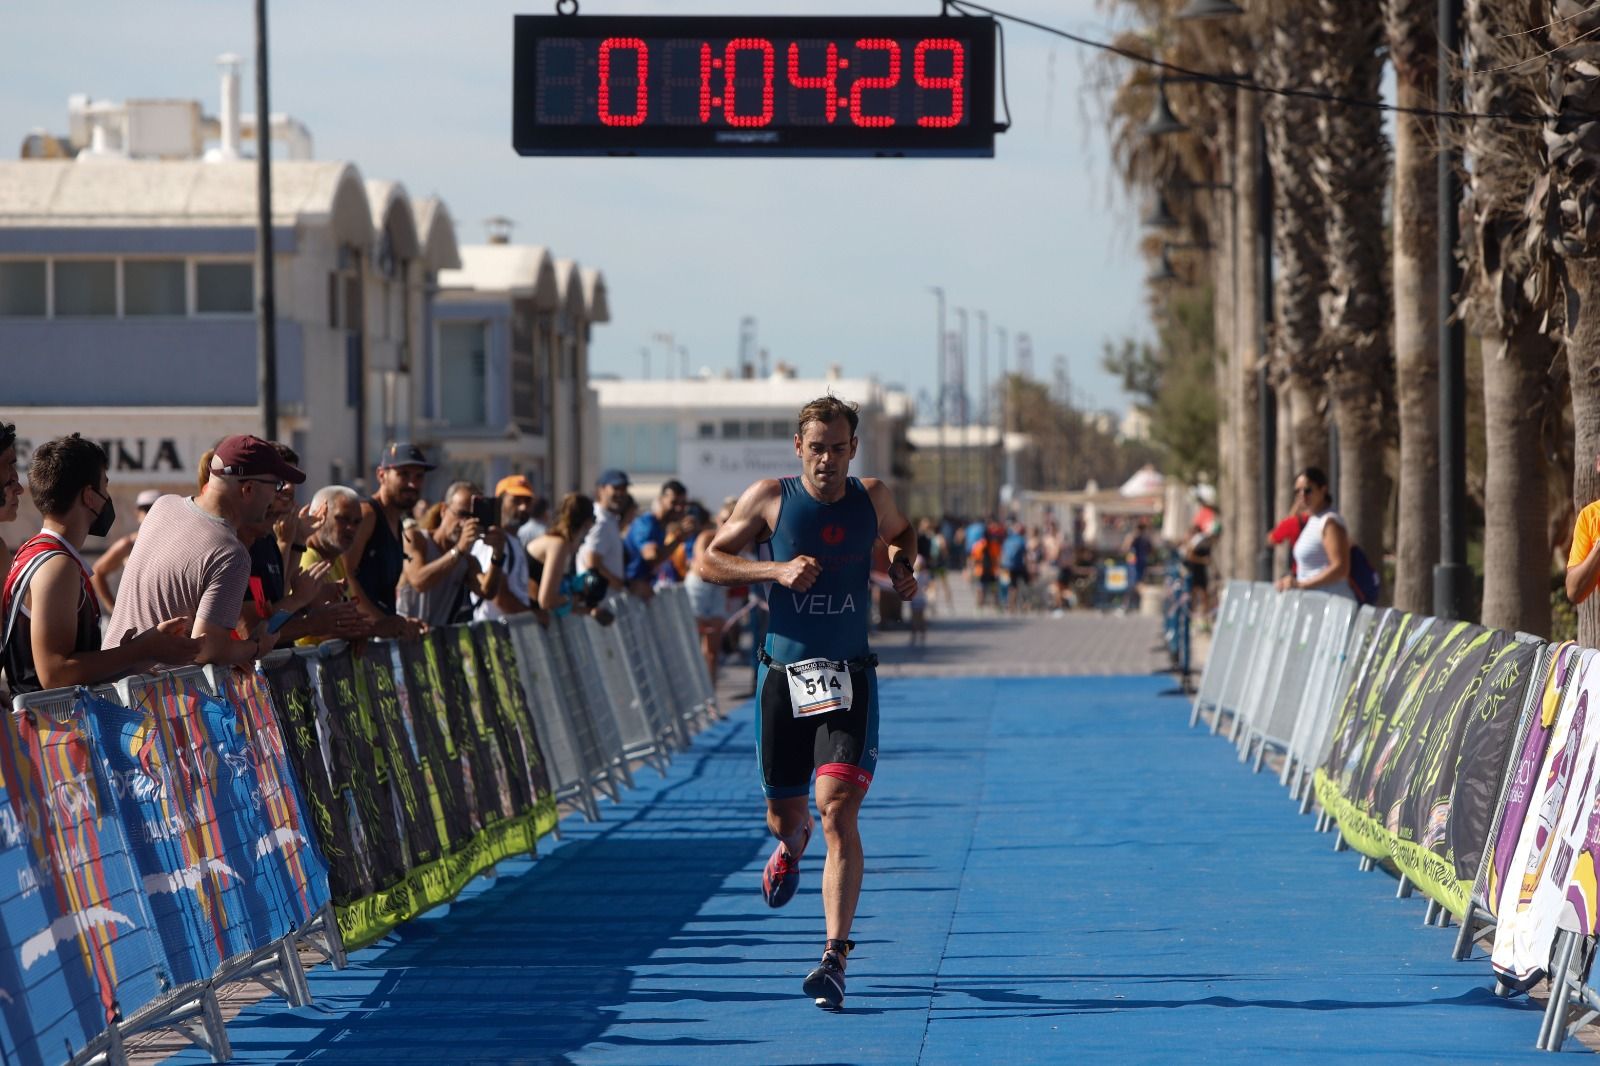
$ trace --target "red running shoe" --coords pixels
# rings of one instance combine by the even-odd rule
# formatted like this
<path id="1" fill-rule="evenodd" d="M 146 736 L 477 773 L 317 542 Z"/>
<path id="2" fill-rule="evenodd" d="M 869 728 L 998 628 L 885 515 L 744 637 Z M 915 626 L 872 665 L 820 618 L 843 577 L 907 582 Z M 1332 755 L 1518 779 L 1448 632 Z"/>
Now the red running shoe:
<path id="1" fill-rule="evenodd" d="M 803 839 L 798 853 L 791 856 L 785 844 L 779 840 L 765 867 L 762 876 L 762 893 L 768 906 L 774 908 L 782 907 L 792 899 L 799 885 L 799 862 L 809 842 L 814 824 L 808 814 Z"/>

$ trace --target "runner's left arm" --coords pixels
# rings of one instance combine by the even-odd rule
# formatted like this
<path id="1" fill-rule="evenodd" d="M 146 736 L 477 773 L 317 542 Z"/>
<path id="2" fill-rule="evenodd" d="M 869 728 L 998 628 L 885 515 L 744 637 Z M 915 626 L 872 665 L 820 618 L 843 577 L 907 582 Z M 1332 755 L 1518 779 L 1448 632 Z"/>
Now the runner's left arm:
<path id="1" fill-rule="evenodd" d="M 917 556 L 916 530 L 900 511 L 888 486 L 878 479 L 864 478 L 862 482 L 872 500 L 877 515 L 879 537 L 886 543 L 889 563 L 888 575 L 897 593 L 905 600 L 913 599 L 917 590 L 917 582 L 913 575 L 914 563 Z"/>

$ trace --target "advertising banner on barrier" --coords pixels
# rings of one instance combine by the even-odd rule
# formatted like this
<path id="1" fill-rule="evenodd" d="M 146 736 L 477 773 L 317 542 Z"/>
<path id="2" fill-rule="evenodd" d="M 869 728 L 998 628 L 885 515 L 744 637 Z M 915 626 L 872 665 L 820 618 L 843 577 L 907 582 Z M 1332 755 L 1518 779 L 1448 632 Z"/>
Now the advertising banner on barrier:
<path id="1" fill-rule="evenodd" d="M 1491 850 L 1485 865 L 1486 882 L 1480 894 L 1487 902 L 1490 913 L 1498 916 L 1502 905 L 1516 903 L 1511 888 L 1513 863 L 1545 760 L 1552 734 L 1566 703 L 1565 696 L 1582 655 L 1576 644 L 1566 644 L 1560 649 L 1543 683 L 1539 704 L 1513 764 L 1508 769 L 1509 780 L 1504 799 L 1504 814 L 1490 844 Z"/>
<path id="2" fill-rule="evenodd" d="M 1390 609 L 1382 614 L 1373 629 L 1362 660 L 1341 700 L 1330 736 L 1326 757 L 1316 776 L 1339 775 L 1342 782 L 1356 770 L 1353 764 L 1347 766 L 1352 758 L 1359 760 L 1363 752 L 1364 736 L 1403 641 L 1414 620 L 1414 616 Z"/>
<path id="3" fill-rule="evenodd" d="M 124 830 L 105 782 L 96 771 L 87 737 L 76 723 L 37 711 L 17 721 L 8 714 L 0 725 L 0 939 L 0 1040 L 7 1063 L 42 1064 L 63 1061 L 105 1030 L 121 1005 L 131 1008 L 154 999 L 168 984 L 164 963 L 128 852 Z"/>
<path id="4" fill-rule="evenodd" d="M 392 645 L 404 682 L 399 689 L 402 713 L 406 716 L 416 748 L 416 756 L 432 800 L 440 844 L 447 852 L 467 842 L 478 829 L 464 755 L 452 733 L 442 693 L 432 640 L 405 640 Z"/>
<path id="5" fill-rule="evenodd" d="M 1421 618 L 1401 640 L 1395 641 L 1385 659 L 1388 668 L 1374 676 L 1362 714 L 1355 720 L 1341 762 L 1330 773 L 1318 775 L 1318 797 L 1337 820 L 1343 838 L 1364 855 L 1380 859 L 1390 858 L 1395 832 L 1386 825 L 1386 815 L 1404 795 L 1404 781 L 1391 778 L 1390 768 L 1406 749 L 1420 719 L 1425 718 L 1426 696 L 1431 681 L 1441 674 L 1438 663 L 1447 658 L 1470 633 L 1465 623 L 1451 625 Z"/>
<path id="6" fill-rule="evenodd" d="M 1517 644 L 1506 632 L 1471 626 L 1457 633 L 1432 666 L 1409 737 L 1393 762 L 1379 797 L 1386 830 L 1391 834 L 1390 851 L 1399 870 L 1430 897 L 1458 915 L 1464 913 L 1470 899 L 1475 868 L 1465 877 L 1458 876 L 1450 847 L 1452 822 L 1477 793 L 1455 793 L 1463 741 L 1471 721 L 1517 720 L 1529 662 L 1536 657 L 1536 647 Z M 1469 781 L 1490 777 L 1488 808 L 1491 812 L 1506 753 L 1502 745 L 1490 767 L 1467 769 Z"/>
<path id="7" fill-rule="evenodd" d="M 268 895 L 270 907 L 278 917 L 276 937 L 303 927 L 329 900 L 327 867 L 315 843 L 306 808 L 289 762 L 285 743 L 265 680 L 257 672 L 230 671 L 222 705 L 227 713 L 214 729 L 218 752 L 230 773 L 230 783 L 253 814 L 251 858 L 253 862 L 252 890 Z"/>
<path id="8" fill-rule="evenodd" d="M 318 719 L 325 712 L 316 695 L 305 658 L 296 654 L 264 661 L 260 668 L 283 729 L 286 752 L 295 779 L 300 783 L 314 837 L 326 867 L 330 897 L 337 901 L 352 899 L 371 891 L 371 879 L 350 843 L 355 837 L 348 820 L 352 805 L 334 789 L 331 776 L 333 753 Z"/>
<path id="9" fill-rule="evenodd" d="M 512 796 L 509 760 L 498 733 L 491 724 L 493 712 L 485 703 L 488 693 L 488 684 L 478 664 L 478 651 L 469 626 L 457 626 L 443 634 L 438 647 L 438 663 L 446 677 L 445 694 L 446 707 L 456 728 L 462 731 L 472 758 L 472 771 L 478 794 L 478 817 L 487 827 L 499 818 L 515 818 L 518 809 Z"/>
<path id="10" fill-rule="evenodd" d="M 1490 665 L 1467 717 L 1456 757 L 1448 761 L 1434 794 L 1449 789 L 1445 852 L 1453 858 L 1455 879 L 1469 882 L 1478 875 L 1488 842 L 1522 709 L 1530 696 L 1542 687 L 1555 654 L 1549 645 L 1514 641 L 1503 647 Z M 1419 798 L 1426 804 L 1428 795 L 1419 792 Z"/>
<path id="11" fill-rule="evenodd" d="M 495 666 L 495 655 L 513 651 L 462 626 L 432 631 L 425 640 L 400 644 L 398 672 L 393 646 L 381 644 L 262 667 L 274 699 L 289 702 L 282 714 L 296 740 L 288 747 L 308 777 L 308 801 L 327 860 L 341 934 L 348 948 L 370 943 L 397 924 L 455 896 L 470 879 L 504 858 L 533 851 L 538 834 L 554 826 L 555 808 L 537 761 L 525 763 L 517 709 L 522 697 L 513 673 Z M 319 707 L 296 692 L 297 673 L 308 673 Z M 322 834 L 343 832 L 336 842 Z"/>
<path id="12" fill-rule="evenodd" d="M 404 720 L 395 684 L 392 653 L 388 647 L 369 643 L 358 653 L 356 674 L 358 697 L 373 728 L 370 742 L 375 750 L 381 751 L 383 763 L 388 769 L 391 798 L 408 846 L 407 865 L 414 868 L 439 859 L 441 852 L 435 817 L 427 794 L 427 782 L 416 754 L 408 723 Z"/>
<path id="13" fill-rule="evenodd" d="M 131 708 L 85 694 L 78 703 L 125 824 L 130 827 L 130 849 L 175 980 L 181 983 L 209 978 L 222 961 L 254 946 L 271 920 L 248 898 L 246 885 L 248 846 L 240 838 L 233 795 L 219 787 L 221 764 L 210 736 L 210 699 L 171 675 L 134 688 Z"/>
<path id="14" fill-rule="evenodd" d="M 541 836 L 555 828 L 557 812 L 547 772 L 539 755 L 539 743 L 528 694 L 524 692 L 515 664 L 515 650 L 504 625 L 480 623 L 472 627 L 482 663 L 486 664 L 487 679 L 494 694 L 500 735 L 505 739 L 523 798 L 519 800 L 519 811 L 533 811 L 537 835 Z"/>
<path id="15" fill-rule="evenodd" d="M 1545 969 L 1562 908 L 1566 905 L 1567 888 L 1576 853 L 1585 838 L 1597 784 L 1596 744 L 1600 739 L 1600 674 L 1595 650 L 1585 650 L 1580 657 L 1550 734 L 1545 757 L 1528 802 L 1500 906 L 1492 962 L 1502 981 L 1520 989 L 1537 980 Z"/>

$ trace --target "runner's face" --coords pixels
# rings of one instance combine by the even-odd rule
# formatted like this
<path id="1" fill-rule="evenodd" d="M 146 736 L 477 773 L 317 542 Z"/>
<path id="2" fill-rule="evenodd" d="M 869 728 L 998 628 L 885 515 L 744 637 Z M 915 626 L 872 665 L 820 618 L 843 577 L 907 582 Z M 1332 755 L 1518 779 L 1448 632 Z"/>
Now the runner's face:
<path id="1" fill-rule="evenodd" d="M 848 473 L 849 464 L 856 452 L 857 440 L 851 434 L 848 422 L 841 418 L 829 423 L 814 421 L 808 422 L 796 437 L 796 451 L 802 463 L 805 480 L 820 496 L 831 497 L 842 492 Z"/>

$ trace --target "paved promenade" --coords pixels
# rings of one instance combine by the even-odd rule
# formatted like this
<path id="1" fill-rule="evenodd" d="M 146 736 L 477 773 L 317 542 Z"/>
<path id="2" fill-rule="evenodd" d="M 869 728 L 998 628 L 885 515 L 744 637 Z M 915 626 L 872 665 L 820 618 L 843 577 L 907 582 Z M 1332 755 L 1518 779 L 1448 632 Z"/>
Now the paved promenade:
<path id="1" fill-rule="evenodd" d="M 1245 773 L 1225 742 L 1186 727 L 1187 703 L 1161 695 L 1172 679 L 1143 672 L 1117 677 L 896 677 L 884 684 L 881 764 L 862 819 L 868 865 L 844 1014 L 820 1013 L 798 991 L 821 946 L 820 839 L 806 861 L 800 895 L 783 911 L 768 911 L 758 896 L 759 871 L 770 846 L 762 825 L 749 712 L 742 706 L 675 759 L 666 778 L 644 770 L 639 788 L 592 825 L 568 818 L 562 839 L 535 862 L 507 863 L 496 881 L 479 880 L 462 899 L 357 954 L 342 974 L 320 966 L 310 977 L 318 1007 L 291 1011 L 274 998 L 247 1009 L 229 1028 L 239 1062 L 712 1064 L 1144 1061 L 1374 1061 L 1532 1062 L 1537 1010 L 1493 999 L 1486 961 L 1450 962 L 1451 931 L 1423 928 L 1421 900 L 1397 901 L 1384 874 L 1359 874 L 1349 853 L 1336 855 L 1268 778 Z M 1144 620 L 1144 647 L 1154 643 L 1155 623 Z"/>

